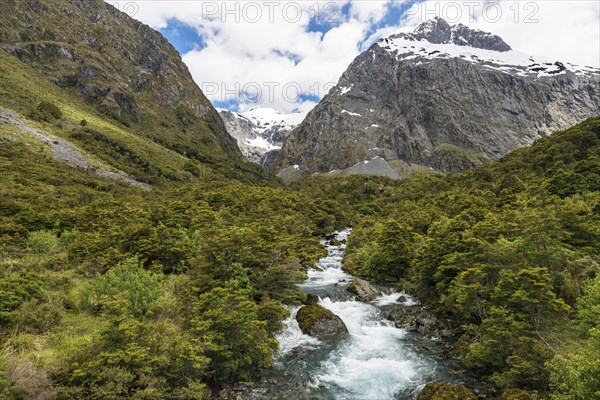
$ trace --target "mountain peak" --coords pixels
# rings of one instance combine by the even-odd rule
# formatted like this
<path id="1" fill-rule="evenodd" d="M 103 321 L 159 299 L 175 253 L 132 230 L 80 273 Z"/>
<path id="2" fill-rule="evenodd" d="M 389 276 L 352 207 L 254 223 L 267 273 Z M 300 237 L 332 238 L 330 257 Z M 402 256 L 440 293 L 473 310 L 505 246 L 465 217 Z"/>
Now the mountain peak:
<path id="1" fill-rule="evenodd" d="M 424 39 L 429 41 L 432 43 L 441 44 L 446 42 L 450 37 L 452 26 L 446 22 L 443 18 L 435 17 L 435 18 L 422 23 L 413 31 L 412 35 L 414 35 L 416 39 L 420 40 Z"/>
<path id="2" fill-rule="evenodd" d="M 435 44 L 451 44 L 501 52 L 510 51 L 511 47 L 501 38 L 488 32 L 470 28 L 462 24 L 451 25 L 442 18 L 437 17 L 420 24 L 412 33 L 404 33 L 392 36 L 389 38 L 404 38 L 409 40 L 418 41 L 425 40 Z"/>

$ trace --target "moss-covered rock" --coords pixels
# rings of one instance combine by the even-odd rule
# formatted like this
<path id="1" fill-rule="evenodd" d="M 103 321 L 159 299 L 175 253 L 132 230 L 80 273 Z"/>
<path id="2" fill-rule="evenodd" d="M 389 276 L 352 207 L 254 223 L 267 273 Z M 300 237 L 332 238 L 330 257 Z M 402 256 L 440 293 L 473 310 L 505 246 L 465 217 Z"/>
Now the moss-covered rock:
<path id="1" fill-rule="evenodd" d="M 306 305 L 310 305 L 317 304 L 319 300 L 319 296 L 316 295 L 311 293 L 307 293 L 306 296 L 304 303 Z"/>
<path id="2" fill-rule="evenodd" d="M 302 331 L 306 334 L 317 337 L 330 337 L 348 334 L 347 328 L 341 318 L 329 310 L 317 304 L 301 307 L 297 314 L 296 319 Z"/>
<path id="3" fill-rule="evenodd" d="M 450 384 L 443 382 L 434 382 L 426 385 L 418 395 L 417 400 L 477 400 L 477 396 L 462 384 Z"/>
<path id="4" fill-rule="evenodd" d="M 335 238 L 332 238 L 329 243 L 331 244 L 329 245 L 336 246 L 340 246 L 341 244 L 341 242 Z"/>
<path id="5" fill-rule="evenodd" d="M 49 122 L 63 118 L 62 117 L 62 112 L 54 103 L 48 102 L 42 101 L 44 102 L 39 103 L 37 107 L 34 111 L 30 113 L 29 117 L 35 120 L 40 121 L 45 121 Z"/>
<path id="6" fill-rule="evenodd" d="M 356 279 L 348 286 L 347 290 L 351 293 L 355 295 L 359 300 L 367 302 L 373 300 L 381 294 L 373 285 L 366 281 L 360 279 Z"/>

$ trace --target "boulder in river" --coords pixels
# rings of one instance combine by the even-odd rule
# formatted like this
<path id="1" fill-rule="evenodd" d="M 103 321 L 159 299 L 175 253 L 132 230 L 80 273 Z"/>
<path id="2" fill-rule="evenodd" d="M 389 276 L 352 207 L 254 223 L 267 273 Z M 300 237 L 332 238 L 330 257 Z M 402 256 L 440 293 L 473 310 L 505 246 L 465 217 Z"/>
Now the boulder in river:
<path id="1" fill-rule="evenodd" d="M 393 308 L 388 314 L 387 319 L 393 321 L 397 328 L 402 328 L 412 326 L 415 324 L 415 316 L 414 311 L 407 308 L 398 306 Z"/>
<path id="2" fill-rule="evenodd" d="M 371 301 L 378 297 L 380 293 L 373 285 L 366 281 L 361 279 L 356 279 L 348 286 L 347 290 L 355 295 L 360 300 L 366 302 Z"/>
<path id="3" fill-rule="evenodd" d="M 416 320 L 416 327 L 419 333 L 424 335 L 434 333 L 439 327 L 438 320 L 433 316 L 425 312 L 424 312 L 417 316 Z"/>
<path id="4" fill-rule="evenodd" d="M 307 293 L 306 296 L 306 300 L 305 298 L 304 304 L 307 305 L 317 304 L 319 300 L 319 296 L 316 295 L 311 293 Z"/>
<path id="5" fill-rule="evenodd" d="M 340 246 L 341 244 L 341 242 L 335 238 L 332 238 L 329 242 L 330 245 L 333 246 Z"/>
<path id="6" fill-rule="evenodd" d="M 348 330 L 342 319 L 334 313 L 318 304 L 311 304 L 313 305 L 304 306 L 297 311 L 296 319 L 302 332 L 309 335 L 322 338 L 348 334 Z"/>
<path id="7" fill-rule="evenodd" d="M 433 382 L 427 384 L 419 394 L 416 400 L 477 400 L 477 396 L 471 391 L 461 384 L 450 384 L 443 382 Z"/>

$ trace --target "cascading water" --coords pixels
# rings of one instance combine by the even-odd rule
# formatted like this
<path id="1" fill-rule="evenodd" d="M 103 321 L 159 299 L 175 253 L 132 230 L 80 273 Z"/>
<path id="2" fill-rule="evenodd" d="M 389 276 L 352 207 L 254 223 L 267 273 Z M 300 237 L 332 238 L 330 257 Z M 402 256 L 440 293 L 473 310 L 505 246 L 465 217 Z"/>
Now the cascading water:
<path id="1" fill-rule="evenodd" d="M 295 318 L 298 308 L 292 309 L 291 315 L 285 322 L 286 329 L 278 336 L 281 354 L 272 370 L 266 371 L 261 384 L 254 385 L 242 394 L 247 400 L 278 399 L 333 399 L 366 400 L 409 399 L 417 388 L 432 379 L 448 379 L 444 366 L 439 364 L 432 354 L 423 351 L 405 330 L 397 328 L 384 317 L 392 306 L 416 307 L 418 303 L 405 293 L 387 293 L 368 303 L 357 301 L 346 289 L 354 277 L 342 270 L 342 260 L 346 246 L 345 241 L 352 230 L 348 229 L 334 234 L 342 244 L 335 246 L 323 241 L 328 250 L 328 256 L 321 259 L 317 264 L 319 269 L 309 270 L 307 281 L 298 286 L 301 290 L 319 296 L 319 304 L 337 314 L 347 326 L 349 335 L 345 338 L 328 341 L 322 341 L 302 333 Z"/>

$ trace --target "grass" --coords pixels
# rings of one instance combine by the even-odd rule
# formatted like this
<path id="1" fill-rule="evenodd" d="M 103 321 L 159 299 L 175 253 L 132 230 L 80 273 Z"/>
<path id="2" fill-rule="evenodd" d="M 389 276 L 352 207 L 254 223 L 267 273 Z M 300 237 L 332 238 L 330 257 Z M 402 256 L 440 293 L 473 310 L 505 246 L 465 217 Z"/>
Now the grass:
<path id="1" fill-rule="evenodd" d="M 436 146 L 434 150 L 435 154 L 447 154 L 451 155 L 454 159 L 462 159 L 467 160 L 474 164 L 475 166 L 483 164 L 487 159 L 484 155 L 474 150 L 461 147 L 451 144 L 443 143 Z"/>

